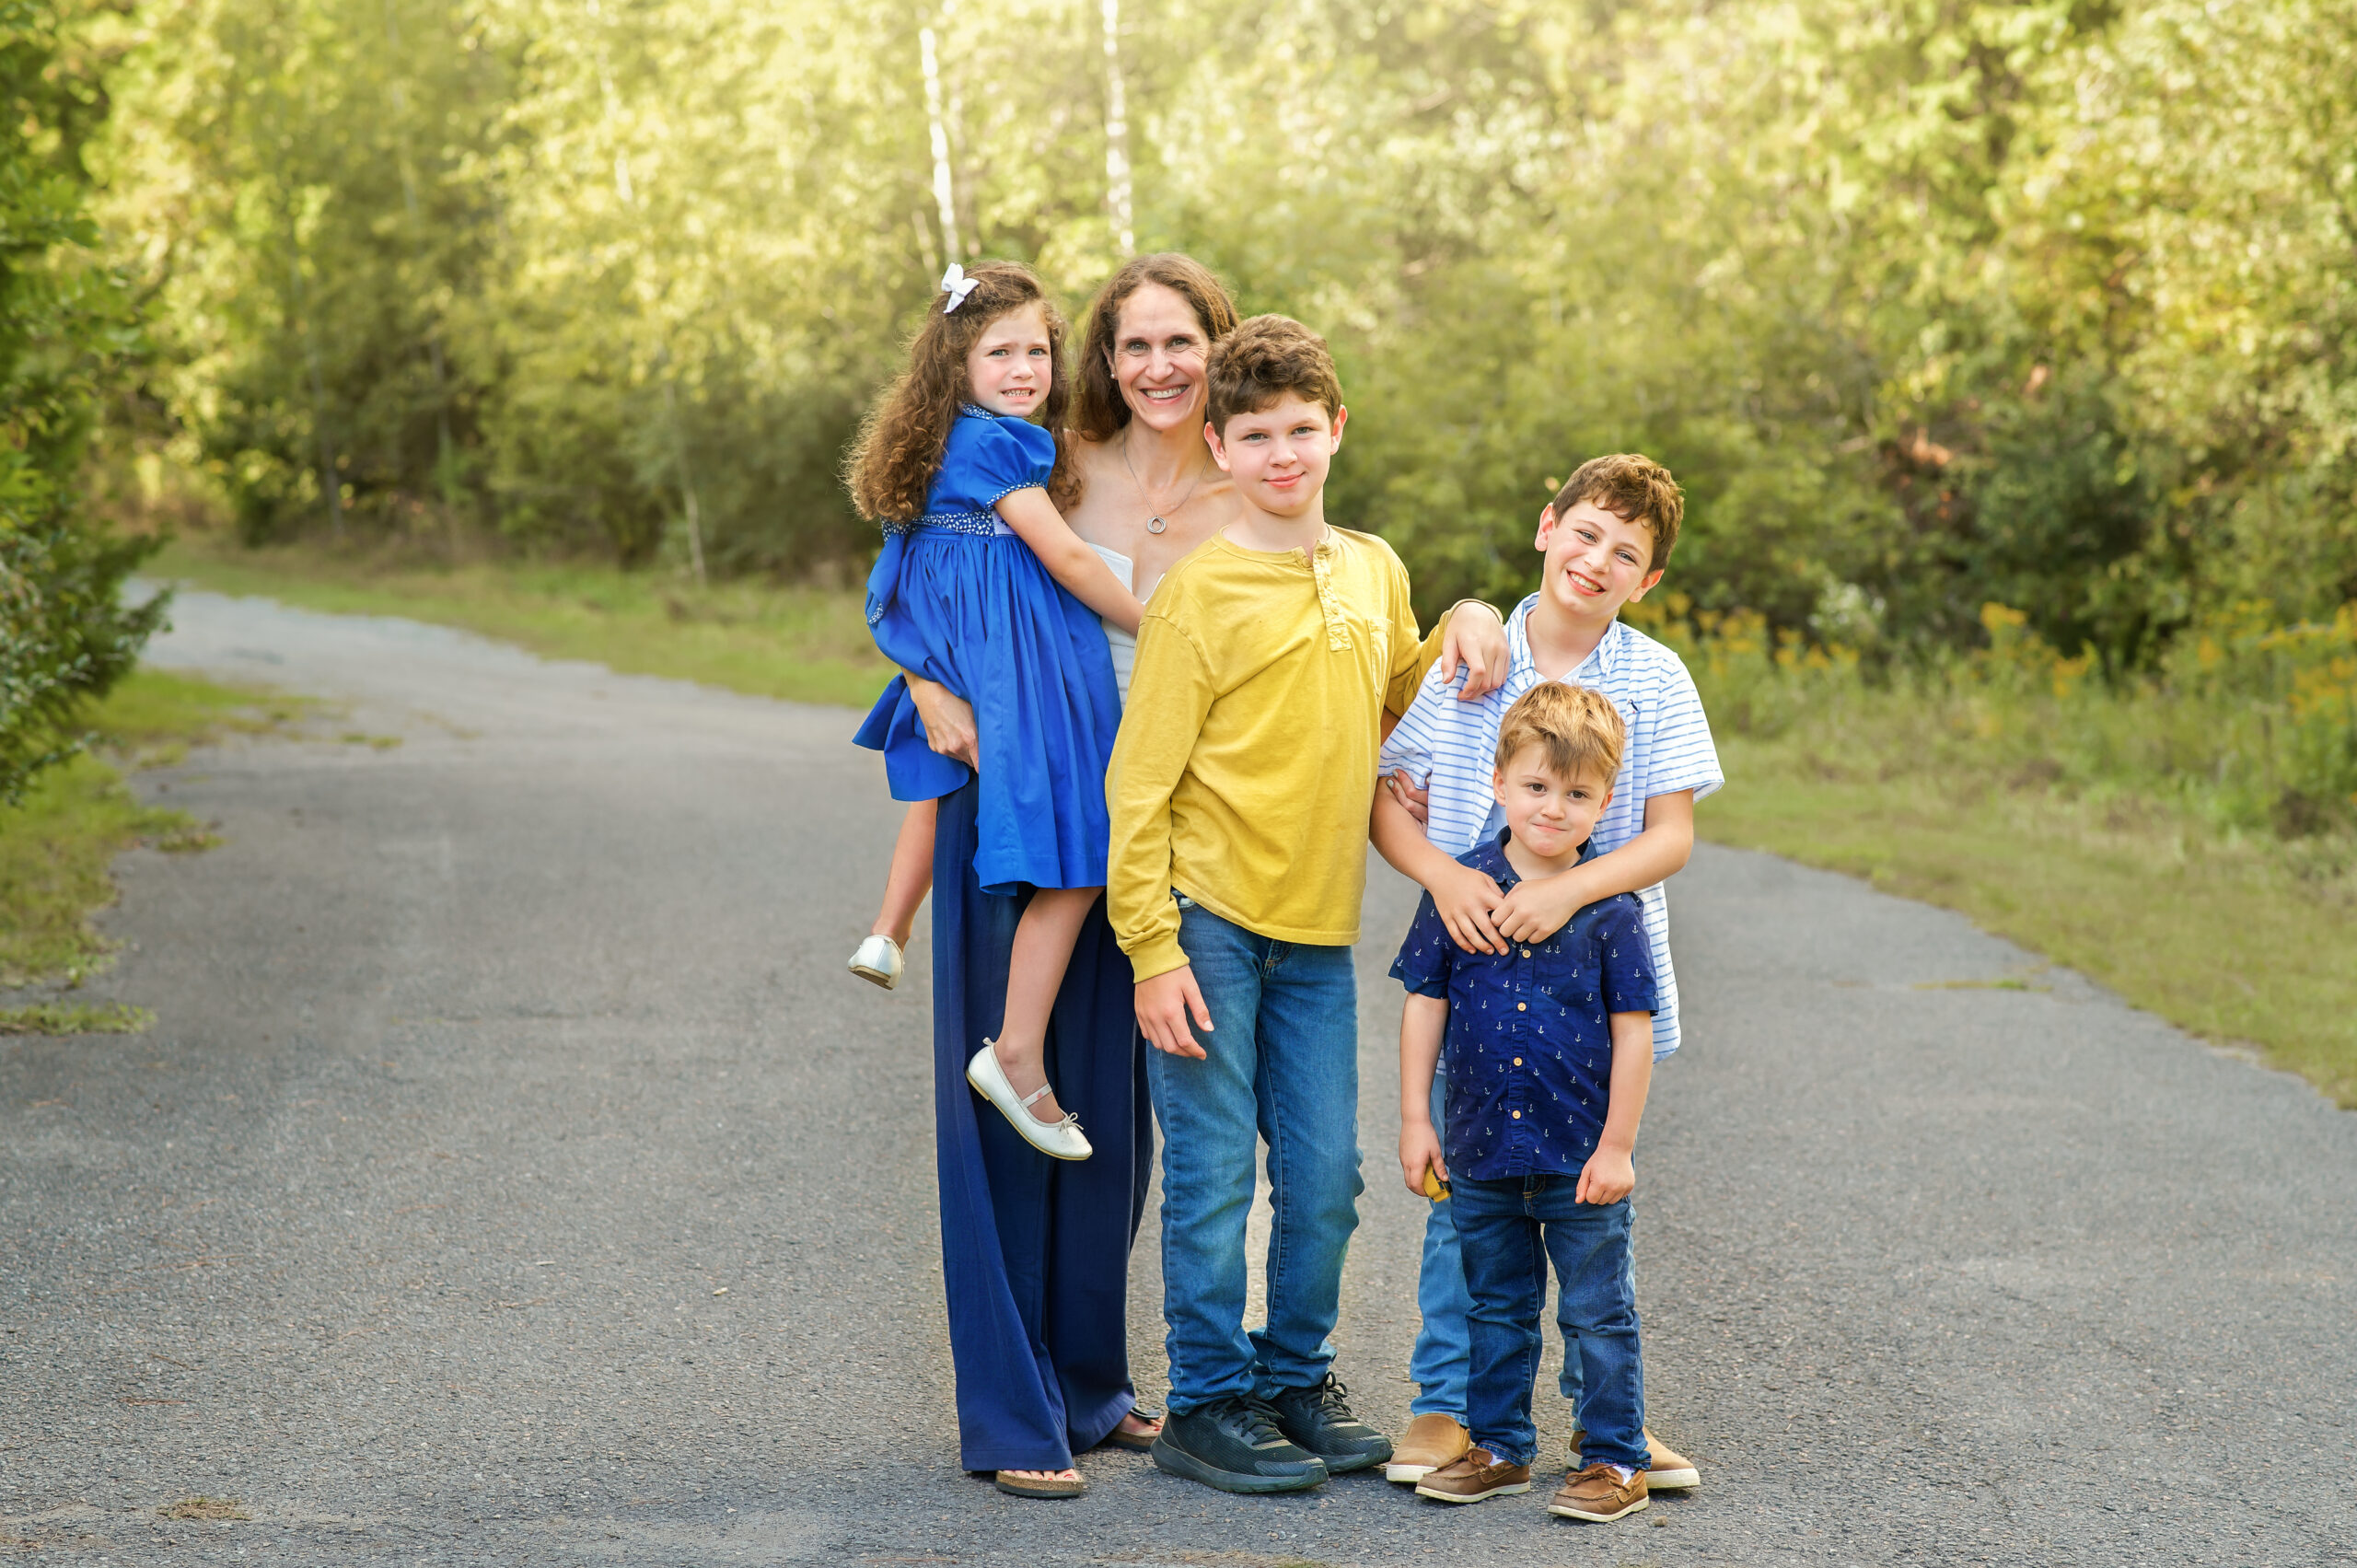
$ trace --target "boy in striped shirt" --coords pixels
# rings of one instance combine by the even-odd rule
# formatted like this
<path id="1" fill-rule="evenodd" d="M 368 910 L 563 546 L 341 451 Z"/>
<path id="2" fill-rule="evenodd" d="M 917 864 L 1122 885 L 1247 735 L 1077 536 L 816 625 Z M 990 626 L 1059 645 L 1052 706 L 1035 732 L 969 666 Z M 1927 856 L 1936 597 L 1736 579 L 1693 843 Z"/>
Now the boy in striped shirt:
<path id="1" fill-rule="evenodd" d="M 1678 1048 L 1679 1016 L 1662 882 L 1685 865 L 1692 849 L 1692 804 L 1724 782 L 1698 693 L 1677 654 L 1617 618 L 1659 582 L 1682 523 L 1682 493 L 1666 468 L 1641 455 L 1617 454 L 1584 463 L 1542 512 L 1535 547 L 1545 554 L 1540 586 L 1507 619 L 1510 666 L 1504 684 L 1486 697 L 1465 703 L 1436 665 L 1381 749 L 1381 767 L 1392 787 L 1377 791 L 1371 836 L 1385 859 L 1428 891 L 1453 940 L 1467 952 L 1497 952 L 1553 935 L 1581 908 L 1619 893 L 1634 893 L 1642 902 L 1659 995 L 1653 1021 L 1655 1061 Z M 1627 724 L 1627 746 L 1609 807 L 1592 831 L 1593 857 L 1561 876 L 1519 883 L 1511 894 L 1457 859 L 1503 825 L 1492 785 L 1493 758 L 1504 714 L 1529 689 L 1548 679 L 1600 690 Z M 1429 1218 L 1418 1294 L 1423 1321 L 1410 1368 L 1420 1388 L 1409 1428 L 1387 1469 L 1387 1480 L 1412 1484 L 1465 1452 L 1469 1303 L 1455 1226 L 1446 1203 L 1434 1202 Z M 1648 1434 L 1654 1492 L 1696 1485 L 1693 1466 Z M 1578 1358 L 1567 1356 L 1561 1389 L 1576 1405 L 1580 1393 Z M 1435 1075 L 1432 1113 L 1438 1126 L 1446 1081 Z"/>

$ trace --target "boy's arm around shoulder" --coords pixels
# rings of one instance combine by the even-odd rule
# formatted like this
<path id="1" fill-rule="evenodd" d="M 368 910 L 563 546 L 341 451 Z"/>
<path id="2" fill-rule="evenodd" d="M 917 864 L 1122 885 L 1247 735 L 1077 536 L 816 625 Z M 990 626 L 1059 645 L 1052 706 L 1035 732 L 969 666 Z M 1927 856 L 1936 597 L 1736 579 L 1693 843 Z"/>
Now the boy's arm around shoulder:
<path id="1" fill-rule="evenodd" d="M 1627 843 L 1556 877 L 1521 882 L 1494 910 L 1495 928 L 1501 935 L 1518 941 L 1543 940 L 1561 929 L 1583 908 L 1615 895 L 1638 892 L 1673 876 L 1689 862 L 1693 844 L 1693 791 L 1689 789 L 1654 796 L 1646 801 L 1643 830 Z"/>
<path id="2" fill-rule="evenodd" d="M 1492 877 L 1459 862 L 1430 839 L 1428 823 L 1417 820 L 1390 787 L 1379 780 L 1371 810 L 1370 839 L 1387 863 L 1425 889 L 1451 938 L 1465 951 L 1504 952 L 1504 945 L 1490 916 L 1505 895 Z M 1413 701 L 1384 745 L 1379 763 L 1387 773 L 1407 777 L 1411 787 L 1422 788 L 1430 778 L 1438 747 L 1460 742 L 1470 713 L 1452 713 L 1462 698 L 1451 689 L 1459 684 L 1435 671 L 1426 673 Z"/>
<path id="3" fill-rule="evenodd" d="M 1632 632 L 1644 695 L 1627 743 L 1643 766 L 1632 770 L 1625 786 L 1644 797 L 1643 830 L 1628 842 L 1559 877 L 1518 887 L 1498 912 L 1500 933 L 1521 940 L 1542 939 L 1561 928 L 1579 909 L 1616 893 L 1639 891 L 1666 880 L 1688 865 L 1693 845 L 1693 806 L 1724 782 L 1704 709 L 1688 671 L 1673 651 Z"/>
<path id="4" fill-rule="evenodd" d="M 1118 941 L 1132 962 L 1139 1025 L 1151 1044 L 1174 1054 L 1201 1058 L 1204 1053 L 1187 1028 L 1190 1021 L 1208 1032 L 1213 1025 L 1178 939 L 1179 913 L 1173 892 L 1171 798 L 1189 764 L 1213 696 L 1210 671 L 1193 641 L 1164 614 L 1151 613 L 1142 621 L 1130 693 L 1108 772 L 1108 805 L 1111 829 L 1107 888 L 1108 913 Z"/>

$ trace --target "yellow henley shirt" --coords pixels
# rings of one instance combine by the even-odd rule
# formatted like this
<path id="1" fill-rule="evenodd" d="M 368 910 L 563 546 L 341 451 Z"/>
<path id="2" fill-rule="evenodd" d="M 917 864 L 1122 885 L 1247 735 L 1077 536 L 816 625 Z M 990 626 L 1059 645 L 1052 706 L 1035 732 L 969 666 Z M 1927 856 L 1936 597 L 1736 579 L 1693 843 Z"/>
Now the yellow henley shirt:
<path id="1" fill-rule="evenodd" d="M 1317 946 L 1350 945 L 1358 938 L 1382 713 L 1406 711 L 1430 657 L 1420 645 L 1404 566 L 1385 541 L 1367 534 L 1331 528 L 1314 552 L 1249 551 L 1216 535 L 1169 569 L 1153 594 L 1138 634 L 1134 672 L 1107 782 L 1111 830 L 1108 895 L 1110 923 L 1140 981 L 1185 965 L 1174 888 L 1220 916 L 1268 938 Z"/>

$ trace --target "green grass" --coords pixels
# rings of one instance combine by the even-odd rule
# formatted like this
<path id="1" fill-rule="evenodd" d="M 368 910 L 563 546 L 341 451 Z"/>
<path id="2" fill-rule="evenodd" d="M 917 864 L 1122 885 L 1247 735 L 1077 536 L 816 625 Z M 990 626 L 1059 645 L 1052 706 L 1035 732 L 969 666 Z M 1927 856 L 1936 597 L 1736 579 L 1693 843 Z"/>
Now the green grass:
<path id="1" fill-rule="evenodd" d="M 155 1021 L 151 1010 L 118 1003 L 90 1004 L 46 1003 L 0 1009 L 0 1035 L 33 1034 L 56 1036 L 144 1033 Z"/>
<path id="2" fill-rule="evenodd" d="M 2086 974 L 2133 1004 L 2219 1043 L 2257 1045 L 2272 1064 L 2301 1073 L 2344 1107 L 2357 1109 L 2357 905 L 2346 868 L 2310 866 L 2263 838 L 2215 833 L 2188 812 L 2068 795 L 2047 787 L 1954 789 L 1948 778 L 1907 772 L 1845 780 L 1808 776 L 1821 761 L 1797 745 L 1731 739 L 1722 748 L 1730 786 L 1698 807 L 1698 828 L 1709 840 L 1777 854 L 1863 878 L 1889 892 L 1960 911 L 1984 928 Z"/>
<path id="3" fill-rule="evenodd" d="M 870 641 L 856 592 L 745 581 L 719 583 L 702 590 L 679 575 L 594 565 L 493 564 L 442 565 L 302 546 L 245 551 L 201 536 L 171 544 L 148 568 L 152 574 L 217 592 L 269 598 L 297 607 L 339 613 L 397 615 L 458 627 L 516 644 L 545 656 L 595 661 L 619 671 L 683 679 L 745 693 L 800 702 L 860 706 L 871 702 L 892 674 Z"/>
<path id="4" fill-rule="evenodd" d="M 1986 648 L 1875 681 L 1852 656 L 1776 644 L 1739 617 L 1710 625 L 1703 639 L 1657 625 L 1686 657 L 1714 722 L 1730 785 L 1696 812 L 1703 836 L 1862 877 L 1894 893 L 1960 911 L 1986 929 L 2086 974 L 2130 1002 L 2223 1046 L 2254 1047 L 2269 1063 L 2302 1074 L 2340 1104 L 2357 1109 L 2357 608 L 2327 625 L 2273 628 L 2236 606 L 2184 640 L 2156 672 L 2113 687 L 2024 634 L 2017 615 L 1991 606 Z"/>
<path id="5" fill-rule="evenodd" d="M 88 923 L 88 915 L 114 900 L 109 868 L 117 854 L 143 841 L 168 851 L 197 851 L 219 842 L 185 813 L 144 806 L 124 784 L 122 769 L 177 762 L 192 744 L 230 733 L 268 731 L 285 725 L 304 710 L 300 701 L 142 668 L 122 681 L 88 716 L 98 738 L 94 749 L 41 775 L 17 808 L 0 807 L 0 985 L 19 986 L 49 979 L 74 985 L 109 962 L 110 947 Z M 17 1009 L 0 1030 L 21 1033 L 43 1020 L 103 1028 L 99 1009 Z M 41 1032 L 87 1032 L 61 1028 Z"/>

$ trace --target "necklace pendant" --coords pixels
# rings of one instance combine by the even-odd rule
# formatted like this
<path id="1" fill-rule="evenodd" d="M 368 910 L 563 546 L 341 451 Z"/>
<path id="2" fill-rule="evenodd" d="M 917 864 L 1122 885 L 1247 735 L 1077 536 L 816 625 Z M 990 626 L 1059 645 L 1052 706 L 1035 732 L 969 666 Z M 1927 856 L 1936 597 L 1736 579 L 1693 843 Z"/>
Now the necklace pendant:
<path id="1" fill-rule="evenodd" d="M 1167 525 L 1165 519 L 1159 516 L 1152 516 L 1146 525 L 1148 532 L 1153 535 L 1159 535 L 1165 532 Z"/>

